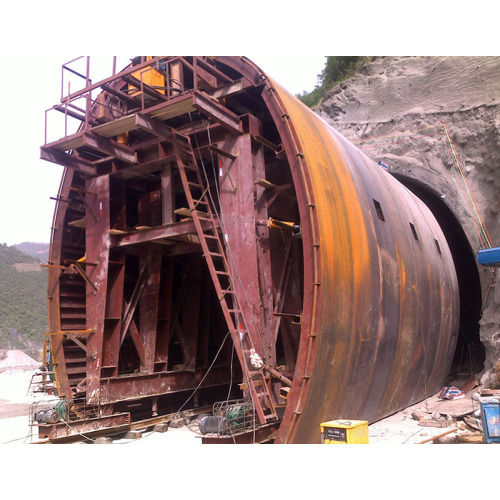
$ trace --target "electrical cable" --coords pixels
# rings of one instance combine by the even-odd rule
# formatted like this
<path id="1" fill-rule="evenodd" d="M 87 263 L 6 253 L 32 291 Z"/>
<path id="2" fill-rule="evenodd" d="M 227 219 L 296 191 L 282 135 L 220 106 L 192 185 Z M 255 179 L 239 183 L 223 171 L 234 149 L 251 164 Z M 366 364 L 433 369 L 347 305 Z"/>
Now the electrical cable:
<path id="1" fill-rule="evenodd" d="M 237 279 L 238 280 L 244 297 L 248 307 L 253 324 L 261 342 L 261 346 L 264 352 L 265 348 L 263 337 L 257 324 L 256 319 L 250 307 L 250 303 L 237 268 L 231 248 L 228 241 L 225 241 L 229 257 Z M 191 113 L 188 113 L 190 119 L 193 135 L 195 139 L 198 154 L 207 186 L 210 186 L 205 164 L 201 155 L 198 140 L 195 133 L 193 120 L 192 119 Z M 224 234 L 226 234 L 223 223 L 216 209 L 214 211 L 215 215 Z M 209 188 L 208 193 L 213 208 L 217 206 L 214 201 L 211 192 Z M 220 196 L 218 200 L 220 205 Z M 212 165 L 212 166 L 214 170 L 214 165 Z"/>
<path id="2" fill-rule="evenodd" d="M 419 138 L 440 136 L 443 142 L 444 148 L 452 169 L 456 177 L 455 183 L 461 195 L 461 203 L 474 225 L 478 238 L 477 242 L 479 248 L 491 248 L 492 245 L 490 236 L 478 212 L 474 198 L 469 187 L 461 166 L 459 158 L 450 135 L 448 127 L 444 121 L 436 124 L 413 131 L 408 131 L 397 134 L 388 135 L 368 140 L 353 141 L 362 149 L 373 147 L 387 147 L 413 141 Z M 407 140 L 392 142 L 392 140 L 408 136 Z M 426 131 L 431 131 L 435 130 L 434 132 L 426 134 L 420 133 Z M 388 142 L 380 143 L 384 140 L 389 140 Z"/>
<path id="3" fill-rule="evenodd" d="M 193 391 L 189 397 L 179 409 L 176 413 L 180 413 L 185 406 L 190 400 L 198 390 L 208 375 L 222 349 L 227 338 L 230 334 L 232 332 L 227 332 L 218 351 L 217 352 L 211 364 L 207 370 L 207 371 L 198 385 Z"/>
<path id="4" fill-rule="evenodd" d="M 256 322 L 255 317 L 253 313 L 239 273 L 228 241 L 225 241 L 226 246 L 234 271 L 239 282 L 246 302 L 249 307 L 250 314 L 261 343 L 261 347 L 265 352 L 264 340 Z M 248 368 L 245 363 L 242 367 L 246 378 L 247 386 L 254 409 L 253 422 L 253 431 L 254 435 L 253 440 L 255 442 L 256 425 L 255 414 L 255 409 L 256 405 L 250 386 L 250 379 L 248 373 Z M 191 115 L 189 112 L 191 126 L 197 147 L 199 157 L 203 170 L 204 176 L 208 186 L 210 186 L 204 162 L 200 152 L 199 145 L 196 135 L 194 132 L 194 126 Z M 218 205 L 220 208 L 220 191 L 218 185 L 215 181 L 217 178 L 215 165 L 213 159 L 213 155 L 211 154 L 212 169 L 214 173 L 214 184 L 216 185 L 216 189 L 218 200 Z M 226 234 L 223 223 L 217 211 L 215 210 L 216 215 L 223 233 Z M 208 191 L 213 208 L 216 206 L 211 193 L 210 190 Z M 208 127 L 207 132 L 209 143 L 211 145 L 211 139 Z M 242 353 L 243 351 L 242 339 L 240 335 L 240 347 Z M 240 319 L 237 317 L 238 323 Z"/>

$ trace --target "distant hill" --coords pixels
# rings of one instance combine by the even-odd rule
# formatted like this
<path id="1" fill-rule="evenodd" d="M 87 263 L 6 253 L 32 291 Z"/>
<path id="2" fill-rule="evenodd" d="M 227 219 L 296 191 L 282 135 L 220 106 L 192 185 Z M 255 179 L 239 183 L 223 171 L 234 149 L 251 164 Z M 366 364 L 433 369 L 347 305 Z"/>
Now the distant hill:
<path id="1" fill-rule="evenodd" d="M 0 245 L 0 349 L 20 349 L 33 357 L 38 357 L 43 343 L 42 333 L 48 330 L 47 309 L 47 269 L 40 266 L 41 259 L 22 252 L 14 246 Z"/>
<path id="2" fill-rule="evenodd" d="M 48 261 L 49 249 L 49 243 L 24 242 L 13 246 L 25 254 L 34 257 L 40 261 L 40 262 L 45 263 Z"/>

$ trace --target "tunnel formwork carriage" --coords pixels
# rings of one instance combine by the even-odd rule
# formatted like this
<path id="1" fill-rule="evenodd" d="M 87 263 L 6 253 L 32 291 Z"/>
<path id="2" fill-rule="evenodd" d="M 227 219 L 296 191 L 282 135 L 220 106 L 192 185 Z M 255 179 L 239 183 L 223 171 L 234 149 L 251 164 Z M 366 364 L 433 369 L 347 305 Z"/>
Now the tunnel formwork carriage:
<path id="1" fill-rule="evenodd" d="M 164 413 L 236 399 L 253 407 L 253 428 L 266 429 L 276 443 L 318 443 L 320 422 L 337 418 L 378 420 L 439 390 L 454 354 L 459 314 L 457 280 L 450 251 L 440 227 L 426 206 L 401 184 L 244 57 L 137 57 L 122 71 L 68 95 L 54 108 L 81 121 L 78 132 L 42 146 L 41 158 L 66 166 L 56 203 L 49 267 L 49 326 L 56 383 L 61 399 L 78 401 L 102 415 L 126 411 L 138 416 Z M 86 106 L 75 106 L 76 99 L 84 99 Z"/>

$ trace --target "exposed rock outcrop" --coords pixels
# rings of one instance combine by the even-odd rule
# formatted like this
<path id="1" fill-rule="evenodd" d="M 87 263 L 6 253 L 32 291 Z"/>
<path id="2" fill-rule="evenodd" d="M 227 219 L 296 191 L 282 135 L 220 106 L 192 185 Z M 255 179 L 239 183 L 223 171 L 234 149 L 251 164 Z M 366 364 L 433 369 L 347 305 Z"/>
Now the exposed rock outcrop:
<path id="1" fill-rule="evenodd" d="M 466 356 L 477 356 L 475 338 L 484 346 L 484 356 L 476 370 L 482 370 L 484 384 L 492 386 L 496 383 L 495 367 L 500 357 L 500 280 L 496 270 L 477 265 L 476 255 L 479 250 L 491 246 L 500 246 L 500 57 L 374 57 L 351 79 L 334 88 L 315 110 L 321 117 L 357 145 L 373 160 L 383 162 L 391 172 L 428 204 L 442 224 L 455 257 L 460 281 L 462 322 L 460 336 L 468 339 L 460 348 L 467 350 Z"/>

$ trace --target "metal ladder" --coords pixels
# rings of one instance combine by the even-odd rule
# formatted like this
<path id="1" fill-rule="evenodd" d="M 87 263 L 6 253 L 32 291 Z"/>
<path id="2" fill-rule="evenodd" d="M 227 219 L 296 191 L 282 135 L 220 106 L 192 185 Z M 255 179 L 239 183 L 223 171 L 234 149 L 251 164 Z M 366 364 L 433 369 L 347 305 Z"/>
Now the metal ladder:
<path id="1" fill-rule="evenodd" d="M 203 180 L 189 137 L 172 131 L 171 139 L 190 214 L 193 220 L 219 301 L 235 347 L 241 365 L 248 382 L 247 387 L 250 392 L 260 424 L 264 424 L 278 418 L 270 389 L 270 378 L 265 376 L 261 370 L 253 370 L 248 367 L 250 353 L 254 346 L 244 322 L 242 312 L 238 302 L 234 288 L 224 247 L 210 203 L 208 193 L 209 188 Z"/>

